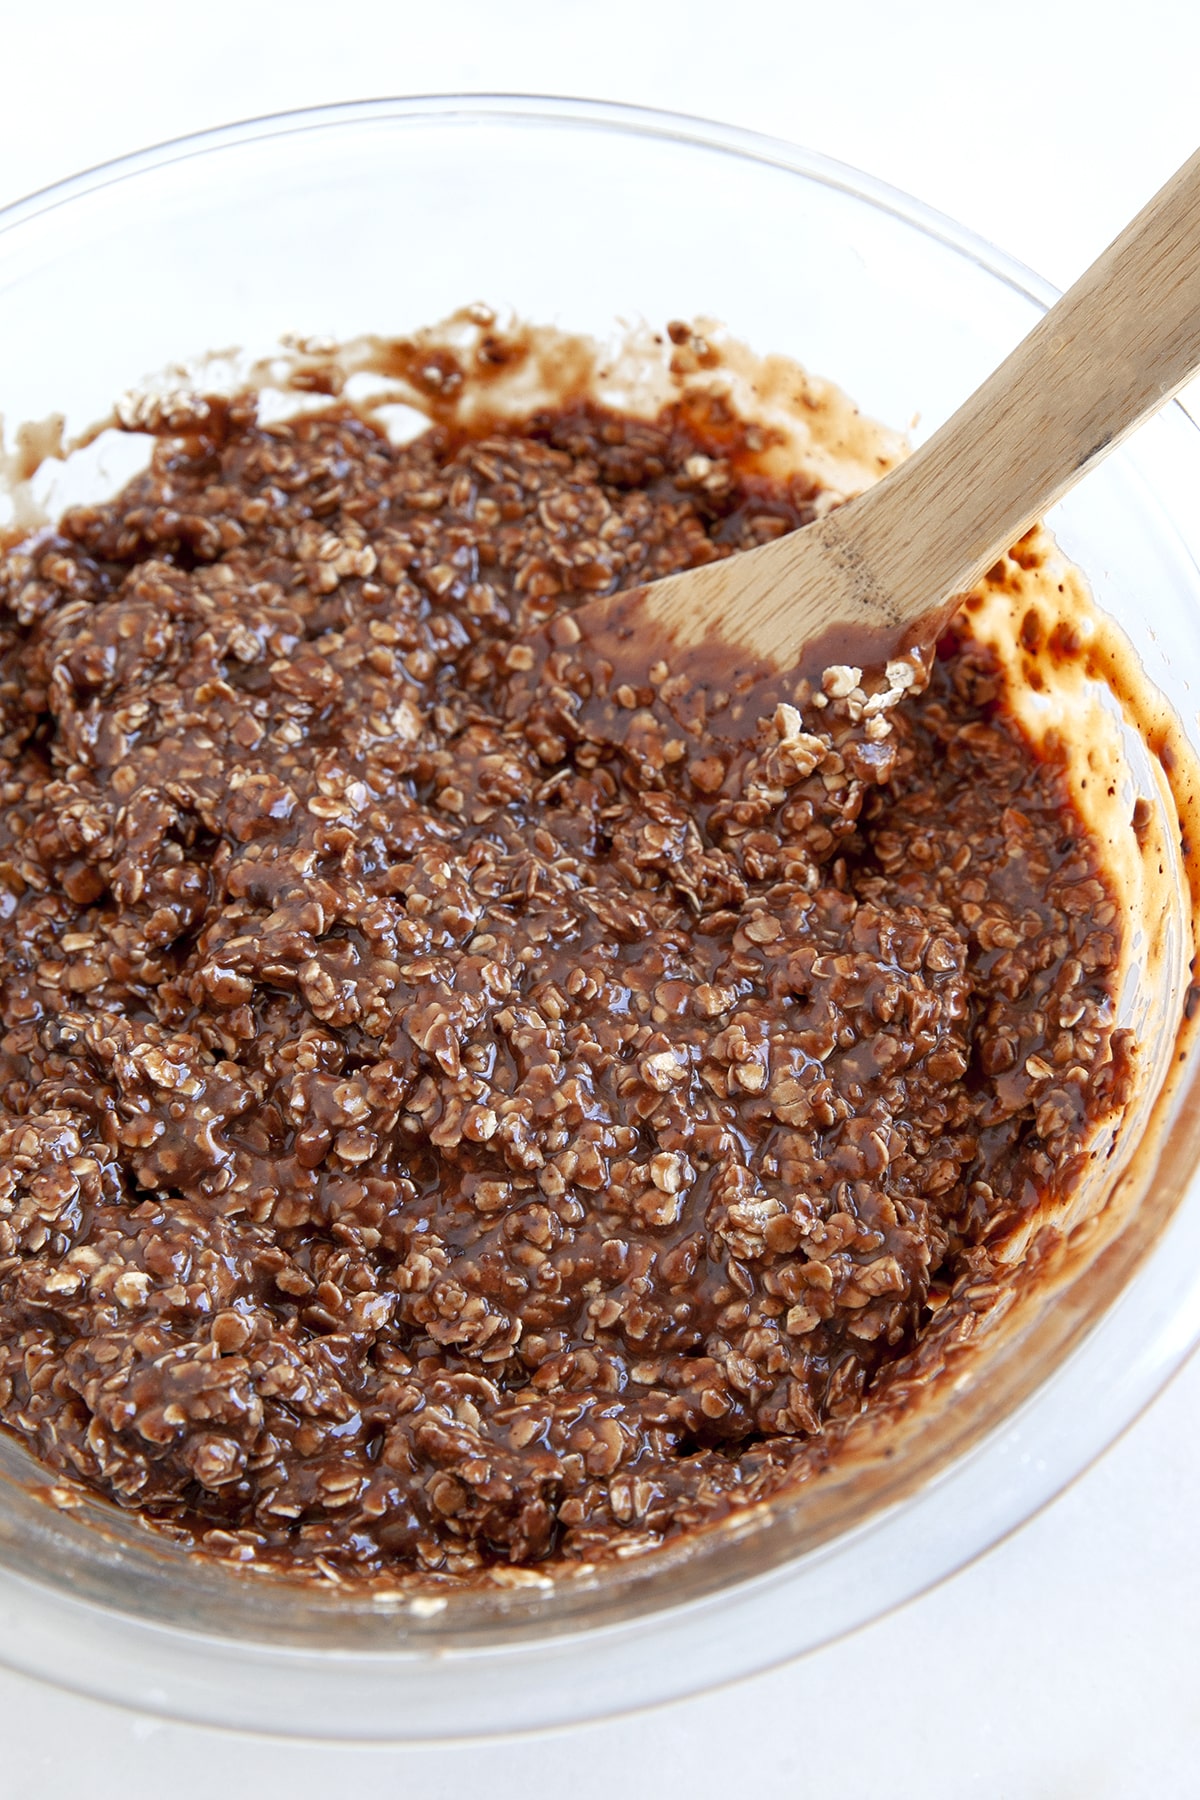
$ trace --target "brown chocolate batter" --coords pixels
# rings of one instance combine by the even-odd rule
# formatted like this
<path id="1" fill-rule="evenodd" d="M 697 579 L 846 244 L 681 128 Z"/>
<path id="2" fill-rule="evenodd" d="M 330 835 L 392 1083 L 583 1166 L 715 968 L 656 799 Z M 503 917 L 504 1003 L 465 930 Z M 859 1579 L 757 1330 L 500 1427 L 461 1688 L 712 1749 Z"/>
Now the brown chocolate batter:
<path id="1" fill-rule="evenodd" d="M 826 1423 L 859 1412 L 1040 1197 L 1069 1187 L 1094 1124 L 1112 1114 L 1126 1051 L 1112 1018 L 1119 912 L 1056 766 L 1038 758 L 1006 717 L 1002 676 L 969 637 L 944 639 L 929 681 L 898 664 L 878 691 L 850 667 L 729 705 L 661 660 L 633 681 L 578 638 L 569 614 L 582 601 L 764 541 L 812 516 L 812 483 L 772 481 L 756 468 L 753 431 L 716 404 L 637 422 L 582 402 L 479 436 L 439 426 L 401 450 L 347 407 L 261 428 L 250 399 L 217 404 L 109 506 L 77 511 L 0 559 L 0 1022 L 0 1417 L 44 1462 L 216 1551 L 312 1570 L 469 1573 L 495 1561 L 595 1557 L 694 1528 L 802 1473 Z"/>

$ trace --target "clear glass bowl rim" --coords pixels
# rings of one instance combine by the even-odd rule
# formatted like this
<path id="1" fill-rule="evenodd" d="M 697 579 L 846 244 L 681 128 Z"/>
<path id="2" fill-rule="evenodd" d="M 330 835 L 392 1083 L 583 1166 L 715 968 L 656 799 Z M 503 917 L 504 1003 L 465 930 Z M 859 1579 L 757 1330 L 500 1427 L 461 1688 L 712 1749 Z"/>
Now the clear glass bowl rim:
<path id="1" fill-rule="evenodd" d="M 97 190 L 184 159 L 260 140 L 379 120 L 428 118 L 443 121 L 476 117 L 579 125 L 729 152 L 744 160 L 768 164 L 818 180 L 917 226 L 924 234 L 977 261 L 986 271 L 1045 307 L 1053 304 L 1060 291 L 1024 265 L 966 227 L 884 181 L 819 152 L 743 128 L 660 109 L 582 98 L 517 93 L 465 92 L 350 101 L 261 115 L 174 139 L 98 164 L 0 207 L 0 233 Z"/>

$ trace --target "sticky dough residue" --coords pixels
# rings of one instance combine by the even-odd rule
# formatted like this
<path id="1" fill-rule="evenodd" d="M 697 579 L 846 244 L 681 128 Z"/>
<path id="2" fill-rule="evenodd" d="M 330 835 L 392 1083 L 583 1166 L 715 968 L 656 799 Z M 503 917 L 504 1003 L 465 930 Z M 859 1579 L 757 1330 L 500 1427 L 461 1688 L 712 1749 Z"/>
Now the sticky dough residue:
<path id="1" fill-rule="evenodd" d="M 1135 1144 L 1133 1122 L 1142 1125 L 1176 1055 L 1175 1028 L 1182 1015 L 1194 945 L 1196 905 L 1181 849 L 1181 800 L 1161 750 L 1175 723 L 1164 700 L 1149 687 L 1129 640 L 1096 608 L 1082 572 L 1066 559 L 1045 526 L 1036 526 L 964 602 L 972 634 L 993 648 L 1006 670 L 1008 706 L 1036 749 L 1064 765 L 1076 811 L 1098 846 L 1125 923 L 1118 979 L 1118 1023 L 1133 1030 L 1137 1050 L 1131 1095 L 1114 1153 L 1095 1157 L 1062 1214 L 1036 1217 L 1025 1240 L 1044 1222 L 1068 1231 L 1102 1207 Z M 1189 763 L 1194 760 L 1176 726 L 1180 747 Z"/>
<path id="2" fill-rule="evenodd" d="M 289 338 L 261 357 L 223 350 L 172 366 L 146 379 L 118 401 L 111 415 L 66 441 L 61 416 L 18 427 L 7 455 L 0 437 L 0 522 L 27 531 L 49 523 L 66 505 L 109 498 L 133 474 L 128 443 L 112 448 L 118 436 L 141 446 L 143 467 L 154 435 L 184 431 L 197 416 L 198 396 L 257 390 L 263 419 L 291 416 L 343 397 L 402 440 L 432 421 L 470 425 L 525 416 L 538 407 L 587 397 L 649 419 L 668 404 L 720 395 L 762 427 L 759 467 L 772 476 L 803 470 L 825 491 L 819 504 L 827 508 L 867 487 L 904 457 L 905 438 L 866 418 L 842 391 L 781 356 L 760 356 L 709 320 L 673 324 L 663 333 L 641 324 L 606 343 L 546 326 L 500 325 L 491 309 L 475 304 L 404 340 L 369 335 L 340 345 L 314 338 Z M 110 478 L 96 447 L 107 448 L 116 473 Z"/>

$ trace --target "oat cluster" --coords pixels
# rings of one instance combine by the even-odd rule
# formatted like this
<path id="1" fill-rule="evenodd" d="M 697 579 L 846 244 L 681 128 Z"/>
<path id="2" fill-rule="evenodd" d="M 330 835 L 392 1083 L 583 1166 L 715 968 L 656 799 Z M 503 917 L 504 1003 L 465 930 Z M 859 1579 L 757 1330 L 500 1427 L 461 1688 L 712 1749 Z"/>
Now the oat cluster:
<path id="1" fill-rule="evenodd" d="M 478 437 L 438 429 L 399 450 L 346 407 L 263 428 L 249 400 L 209 406 L 160 440 L 151 469 L 109 506 L 77 511 L 0 559 L 0 1060 L 0 1417 L 46 1464 L 224 1555 L 337 1574 L 413 1571 L 465 1577 L 494 1564 L 631 1553 L 795 1478 L 829 1422 L 857 1414 L 1041 1196 L 1067 1182 L 1116 1082 L 1111 990 L 1120 920 L 1055 768 L 1037 760 L 1006 719 L 999 675 L 970 640 L 946 645 L 925 692 L 906 663 L 873 686 L 854 668 L 764 699 L 731 736 L 720 696 L 663 660 L 620 669 L 571 625 L 579 602 L 764 541 L 812 516 L 815 493 L 756 473 L 753 431 L 717 408 L 638 422 L 580 404 Z"/>

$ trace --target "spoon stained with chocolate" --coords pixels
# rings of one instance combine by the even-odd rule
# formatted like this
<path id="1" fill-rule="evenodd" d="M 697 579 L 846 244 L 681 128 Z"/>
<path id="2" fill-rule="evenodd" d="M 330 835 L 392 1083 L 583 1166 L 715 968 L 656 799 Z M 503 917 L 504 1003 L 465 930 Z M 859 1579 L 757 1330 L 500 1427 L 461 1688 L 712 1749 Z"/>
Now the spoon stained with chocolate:
<path id="1" fill-rule="evenodd" d="M 645 588 L 594 603 L 574 616 L 597 648 L 612 640 L 661 646 L 675 667 L 720 653 L 722 686 L 793 670 L 816 675 L 834 663 L 877 669 L 904 650 L 930 645 L 975 581 L 1101 458 L 1181 388 L 1200 366 L 1200 150 L 1171 179 L 1005 360 L 936 433 L 879 484 L 806 527 L 742 554 L 659 580 Z"/>

